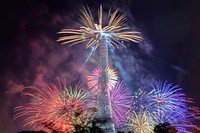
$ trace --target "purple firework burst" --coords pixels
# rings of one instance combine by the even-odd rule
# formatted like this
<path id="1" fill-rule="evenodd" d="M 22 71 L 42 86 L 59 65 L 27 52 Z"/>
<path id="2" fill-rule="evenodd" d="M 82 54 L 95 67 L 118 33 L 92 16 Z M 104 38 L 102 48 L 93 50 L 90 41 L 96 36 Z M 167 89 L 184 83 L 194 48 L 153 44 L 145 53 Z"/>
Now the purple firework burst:
<path id="1" fill-rule="evenodd" d="M 129 109 L 130 110 L 132 108 L 131 103 L 132 103 L 131 96 L 127 89 L 125 82 L 121 81 L 120 83 L 120 80 L 112 90 L 111 89 L 110 95 L 112 110 L 113 117 L 115 125 L 115 126 L 119 128 L 119 127 L 123 125 L 123 124 L 126 120 L 126 117 Z"/>

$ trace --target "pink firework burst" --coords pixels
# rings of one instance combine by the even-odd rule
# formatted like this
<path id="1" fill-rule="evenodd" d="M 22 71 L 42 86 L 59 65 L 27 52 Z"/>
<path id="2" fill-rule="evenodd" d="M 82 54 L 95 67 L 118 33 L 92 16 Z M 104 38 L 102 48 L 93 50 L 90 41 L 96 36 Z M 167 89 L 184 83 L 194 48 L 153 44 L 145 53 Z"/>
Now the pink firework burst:
<path id="1" fill-rule="evenodd" d="M 101 90 L 98 90 L 100 84 L 100 80 L 102 71 L 100 68 L 95 69 L 92 73 L 91 76 L 87 76 L 88 83 L 88 87 L 93 91 L 98 93 Z M 112 90 L 112 88 L 114 88 L 117 82 L 118 78 L 118 73 L 113 70 L 115 69 L 112 69 L 109 65 L 106 70 L 107 74 L 108 81 L 107 83 L 108 89 Z"/>
<path id="2" fill-rule="evenodd" d="M 131 96 L 127 89 L 126 85 L 124 81 L 119 81 L 113 89 L 111 90 L 110 95 L 111 103 L 113 118 L 114 122 L 116 127 L 120 128 L 126 120 L 127 114 L 128 116 L 128 111 L 132 108 L 131 104 L 132 104 Z"/>
<path id="3" fill-rule="evenodd" d="M 52 84 L 43 83 L 39 84 L 36 86 L 30 86 L 23 88 L 25 89 L 29 89 L 30 92 L 22 92 L 22 94 L 26 96 L 30 96 L 32 98 L 31 101 L 24 106 L 20 106 L 15 108 L 16 115 L 14 116 L 14 120 L 20 117 L 24 116 L 26 117 L 23 122 L 24 122 L 24 126 L 28 126 L 33 127 L 33 129 L 38 131 L 41 130 L 45 131 L 49 133 L 53 132 L 54 131 L 61 133 L 68 132 L 73 132 L 75 129 L 75 125 L 79 125 L 82 127 L 86 126 L 87 124 L 94 115 L 92 109 L 87 106 L 88 100 L 88 93 L 78 86 L 72 89 L 72 87 L 66 87 L 66 83 L 63 79 L 62 82 L 62 86 L 60 80 L 59 83 L 60 87 L 58 88 L 56 85 Z"/>

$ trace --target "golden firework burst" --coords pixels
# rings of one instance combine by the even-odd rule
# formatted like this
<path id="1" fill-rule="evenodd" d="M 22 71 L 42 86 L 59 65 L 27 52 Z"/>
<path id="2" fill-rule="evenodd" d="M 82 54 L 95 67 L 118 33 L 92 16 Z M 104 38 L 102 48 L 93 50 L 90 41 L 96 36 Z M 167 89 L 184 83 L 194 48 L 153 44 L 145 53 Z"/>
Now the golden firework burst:
<path id="1" fill-rule="evenodd" d="M 80 20 L 82 24 L 79 29 L 63 29 L 59 32 L 57 33 L 61 34 L 65 34 L 66 35 L 61 37 L 56 41 L 62 41 L 61 45 L 62 44 L 70 44 L 70 46 L 84 42 L 86 42 L 86 49 L 95 46 L 95 50 L 96 49 L 100 46 L 99 45 L 105 42 L 109 42 L 113 48 L 119 48 L 118 44 L 120 44 L 125 47 L 125 45 L 121 42 L 124 41 L 129 41 L 133 42 L 138 43 L 142 40 L 142 37 L 138 34 L 140 34 L 140 32 L 132 31 L 130 31 L 128 26 L 126 25 L 125 20 L 126 15 L 124 14 L 119 14 L 119 10 L 117 9 L 112 14 L 110 9 L 108 16 L 108 20 L 107 25 L 103 27 L 103 12 L 102 5 L 100 5 L 98 16 L 98 24 L 95 23 L 94 20 L 93 16 L 89 7 L 85 8 L 84 5 L 81 10 L 80 9 L 82 15 L 80 16 Z"/>

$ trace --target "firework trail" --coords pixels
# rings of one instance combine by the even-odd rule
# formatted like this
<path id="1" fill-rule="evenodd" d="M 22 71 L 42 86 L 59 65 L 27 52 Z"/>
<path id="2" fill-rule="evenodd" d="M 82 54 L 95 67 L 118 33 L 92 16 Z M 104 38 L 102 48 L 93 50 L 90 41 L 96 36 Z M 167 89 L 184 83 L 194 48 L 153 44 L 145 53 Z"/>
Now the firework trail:
<path id="1" fill-rule="evenodd" d="M 85 66 L 86 63 L 87 65 L 87 63 L 91 57 L 94 52 L 94 47 L 92 47 L 90 52 L 87 58 L 82 66 L 79 71 L 80 73 L 82 71 Z"/>
<path id="2" fill-rule="evenodd" d="M 94 115 L 94 114 L 91 108 L 87 106 L 87 103 L 89 103 L 88 97 L 89 93 L 83 91 L 83 89 L 78 86 L 72 89 L 71 87 L 67 88 L 66 83 L 63 79 L 62 81 L 62 85 L 60 81 L 59 82 L 59 87 L 53 84 L 42 83 L 37 85 L 38 86 L 30 86 L 23 88 L 25 89 L 29 89 L 29 93 L 25 91 L 21 93 L 24 95 L 32 98 L 31 101 L 24 106 L 20 106 L 15 108 L 16 113 L 14 117 L 14 120 L 20 117 L 26 117 L 23 122 L 24 122 L 24 126 L 29 126 L 38 131 L 43 130 L 50 133 L 54 131 L 60 132 L 62 133 L 67 132 L 71 132 L 75 131 L 75 125 L 78 125 L 83 127 L 87 126 L 88 123 Z"/>

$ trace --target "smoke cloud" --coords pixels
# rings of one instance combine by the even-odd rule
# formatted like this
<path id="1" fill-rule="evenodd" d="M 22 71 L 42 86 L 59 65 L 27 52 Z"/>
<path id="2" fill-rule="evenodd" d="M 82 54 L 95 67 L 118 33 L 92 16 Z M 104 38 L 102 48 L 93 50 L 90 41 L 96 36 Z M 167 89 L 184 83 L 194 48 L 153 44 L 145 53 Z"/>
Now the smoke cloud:
<path id="1" fill-rule="evenodd" d="M 87 64 L 82 68 L 83 65 L 89 54 L 89 50 L 85 50 L 84 45 L 79 44 L 69 48 L 67 45 L 61 45 L 56 41 L 58 37 L 57 32 L 62 28 L 76 28 L 80 25 L 74 21 L 78 15 L 75 11 L 71 10 L 66 13 L 57 13 L 50 10 L 47 5 L 42 5 L 31 11 L 19 21 L 18 33 L 16 36 L 15 44 L 13 44 L 14 52 L 12 55 L 12 61 L 7 71 L 4 72 L 2 76 L 2 81 L 4 85 L 1 89 L 1 93 L 3 96 L 1 100 L 2 108 L 0 111 L 0 124 L 1 122 L 0 130 L 9 133 L 25 130 L 29 130 L 29 128 L 22 128 L 22 120 L 20 119 L 13 122 L 12 120 L 14 107 L 26 104 L 30 99 L 20 95 L 21 87 L 32 85 L 43 82 L 54 83 L 56 82 L 56 77 L 60 77 L 65 79 L 73 85 L 80 82 L 86 89 L 86 78 L 98 65 L 98 51 L 94 54 L 92 56 Z M 110 53 L 109 61 L 118 72 L 121 79 L 127 82 L 130 91 L 134 92 L 137 89 L 153 82 L 156 79 L 153 75 L 153 68 L 150 62 L 151 60 L 146 56 L 151 55 L 153 48 L 149 42 L 143 41 L 141 45 L 135 44 L 127 44 L 127 49 L 123 48 L 114 51 L 114 53 Z M 120 11 L 126 10 L 131 22 L 135 22 L 134 21 L 126 7 Z M 138 30 L 133 23 L 129 23 L 131 29 Z M 92 10 L 96 9 L 92 6 Z M 146 41 L 146 37 L 143 35 Z M 83 71 L 80 71 L 81 67 Z"/>

